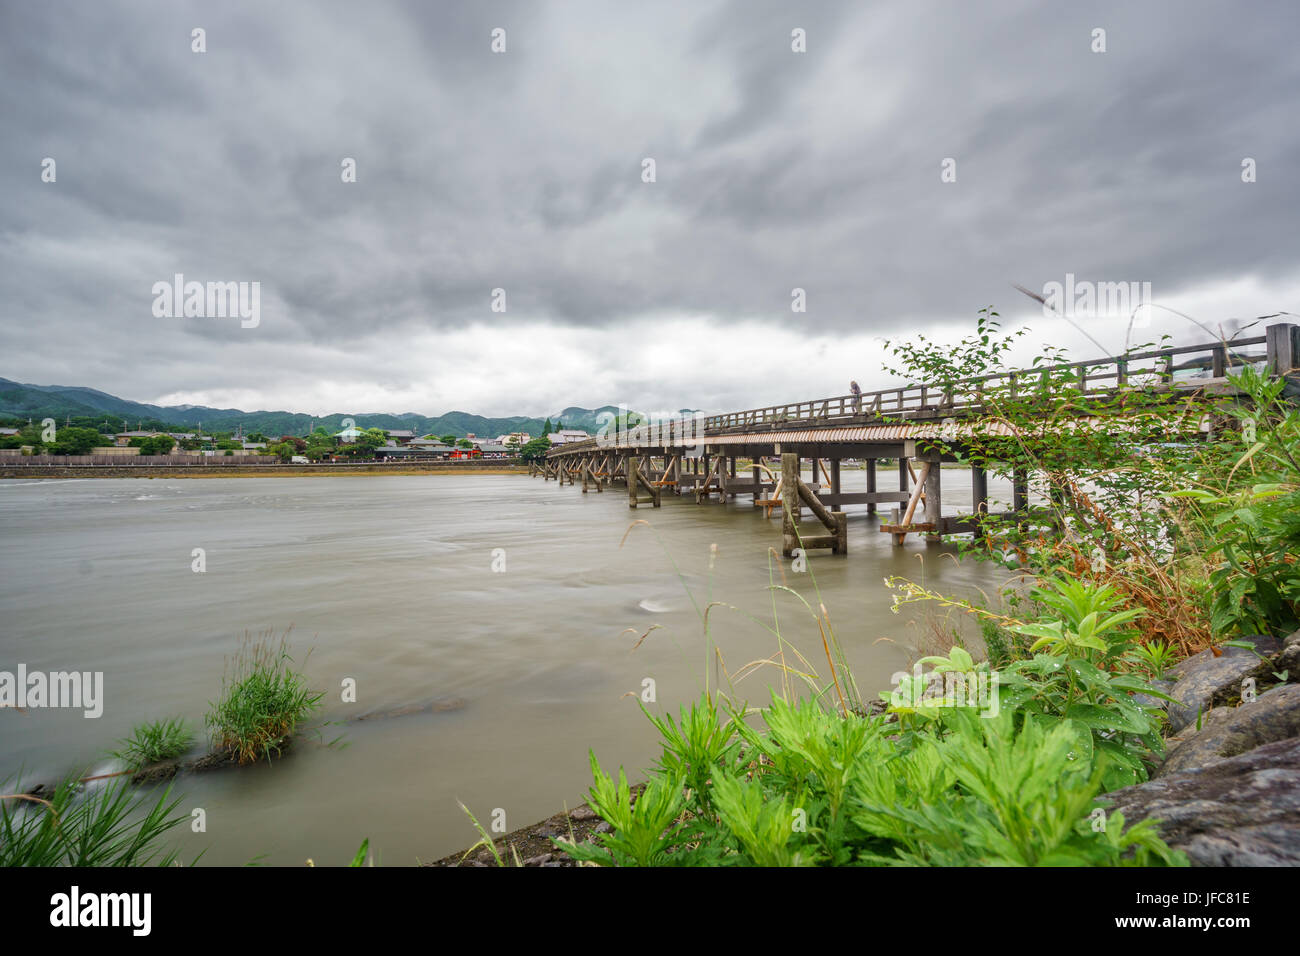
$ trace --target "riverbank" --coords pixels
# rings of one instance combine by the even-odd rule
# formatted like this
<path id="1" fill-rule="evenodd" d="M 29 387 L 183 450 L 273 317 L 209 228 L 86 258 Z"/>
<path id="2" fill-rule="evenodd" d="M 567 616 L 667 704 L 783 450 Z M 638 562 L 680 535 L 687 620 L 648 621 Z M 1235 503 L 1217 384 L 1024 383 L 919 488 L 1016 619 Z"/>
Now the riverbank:
<path id="1" fill-rule="evenodd" d="M 379 463 L 334 463 L 323 465 L 288 465 L 120 466 L 83 466 L 47 465 L 0 466 L 0 479 L 141 478 L 239 478 L 243 477 L 364 476 L 461 475 L 527 475 L 527 465 L 471 462 L 452 463 L 432 462 L 425 464 L 410 462 L 394 465 Z"/>
<path id="2" fill-rule="evenodd" d="M 573 867 L 583 865 L 555 847 L 552 838 L 570 840 L 577 844 L 594 843 L 600 834 L 611 832 L 611 827 L 589 804 L 583 803 L 571 810 L 565 810 L 537 823 L 510 832 L 494 838 L 496 854 L 485 846 L 460 851 L 423 865 L 429 867 L 481 867 L 498 865 L 497 858 L 506 866 Z M 630 799 L 634 802 L 644 788 L 644 783 L 631 787 Z"/>
<path id="3" fill-rule="evenodd" d="M 1300 634 L 1299 630 L 1282 641 L 1264 634 L 1245 638 L 1224 649 L 1208 649 L 1181 661 L 1153 685 L 1166 699 L 1138 694 L 1133 701 L 1161 712 L 1165 752 L 1146 781 L 1100 795 L 1107 816 L 1120 811 L 1126 828 L 1151 819 L 1170 848 L 1185 854 L 1192 866 L 1300 866 L 1300 686 L 1288 682 L 1288 674 L 1300 668 Z M 553 844 L 555 839 L 599 846 L 612 826 L 586 803 L 495 838 L 495 849 L 479 846 L 451 854 L 426 866 L 586 866 Z M 630 795 L 633 804 L 646 785 L 638 784 Z"/>

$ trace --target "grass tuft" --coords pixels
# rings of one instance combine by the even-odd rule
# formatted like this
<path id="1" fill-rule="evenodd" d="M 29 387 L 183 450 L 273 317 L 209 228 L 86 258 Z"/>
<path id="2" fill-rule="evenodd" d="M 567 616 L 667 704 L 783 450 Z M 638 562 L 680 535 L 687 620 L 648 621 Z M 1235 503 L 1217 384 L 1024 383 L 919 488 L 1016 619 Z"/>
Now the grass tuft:
<path id="1" fill-rule="evenodd" d="M 131 771 L 137 771 L 153 764 L 178 757 L 188 749 L 193 738 L 192 730 L 179 717 L 163 721 L 156 721 L 135 726 L 130 737 L 120 740 L 121 749 L 112 752 L 113 756 L 123 761 Z"/>
<path id="2" fill-rule="evenodd" d="M 148 795 L 134 795 L 127 781 L 119 781 L 87 792 L 74 778 L 61 784 L 47 800 L 18 793 L 0 795 L 0 866 L 166 866 L 176 864 L 176 853 L 157 846 L 165 833 L 190 818 L 175 812 L 181 798 L 170 799 L 170 786 L 150 805 Z"/>
<path id="3" fill-rule="evenodd" d="M 298 725 L 317 709 L 324 693 L 309 690 L 304 676 L 293 668 L 293 661 L 288 652 L 288 631 L 275 643 L 267 630 L 255 640 L 246 634 L 240 650 L 228 665 L 221 698 L 211 706 L 206 722 L 216 749 L 235 752 L 240 765 L 279 753 Z"/>

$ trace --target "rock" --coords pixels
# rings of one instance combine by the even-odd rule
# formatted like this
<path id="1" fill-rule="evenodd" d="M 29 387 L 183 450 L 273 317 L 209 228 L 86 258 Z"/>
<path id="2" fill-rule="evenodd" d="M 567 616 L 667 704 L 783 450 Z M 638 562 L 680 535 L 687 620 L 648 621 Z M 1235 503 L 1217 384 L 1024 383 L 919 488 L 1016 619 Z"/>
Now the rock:
<path id="1" fill-rule="evenodd" d="M 1300 630 L 1297 631 L 1285 639 L 1282 652 L 1274 660 L 1273 671 L 1288 671 L 1291 679 L 1295 679 L 1300 676 Z"/>
<path id="2" fill-rule="evenodd" d="M 571 811 L 570 816 L 573 820 L 581 822 L 595 819 L 599 815 L 589 806 L 584 804 Z"/>
<path id="3" fill-rule="evenodd" d="M 552 838 L 561 836 L 561 831 L 554 826 L 547 824 L 537 827 L 534 831 L 534 835 L 545 838 Z"/>
<path id="4" fill-rule="evenodd" d="M 1163 709 L 1169 704 L 1165 700 L 1143 693 L 1133 694 L 1133 702 L 1141 706 L 1157 709 Z M 1147 682 L 1152 688 L 1167 695 L 1175 685 L 1175 681 L 1158 679 Z"/>
<path id="5" fill-rule="evenodd" d="M 1215 705 L 1232 703 L 1239 699 L 1243 680 L 1247 678 L 1271 677 L 1274 666 L 1270 658 L 1282 652 L 1282 643 L 1269 636 L 1258 635 L 1243 639 L 1254 643 L 1255 650 L 1235 647 L 1223 648 L 1220 656 L 1214 656 L 1212 650 L 1207 649 L 1181 662 L 1168 672 L 1178 680 L 1168 694 L 1177 702 L 1168 704 L 1167 711 L 1171 733 L 1175 733 L 1196 720 L 1198 713 L 1209 711 Z"/>
<path id="6" fill-rule="evenodd" d="M 522 861 L 522 866 L 529 867 L 539 867 L 552 861 L 554 858 L 554 853 L 544 853 L 526 859 Z"/>
<path id="7" fill-rule="evenodd" d="M 1159 819 L 1161 835 L 1172 847 L 1185 851 L 1194 866 L 1300 866 L 1300 736 L 1271 743 L 1202 768 L 1167 774 L 1151 781 L 1112 792 L 1104 798 L 1125 817 L 1126 826 L 1150 817 Z"/>
<path id="8" fill-rule="evenodd" d="M 1220 760 L 1237 756 L 1262 745 L 1300 735 L 1300 684 L 1287 684 L 1275 688 L 1261 695 L 1255 700 L 1235 708 L 1216 708 L 1210 712 L 1211 721 L 1202 721 L 1202 729 L 1170 749 L 1165 761 L 1158 772 L 1158 776 L 1207 765 Z"/>
<path id="9" fill-rule="evenodd" d="M 605 833 L 612 832 L 612 825 L 607 821 L 602 820 L 595 828 L 594 833 Z"/>
<path id="10" fill-rule="evenodd" d="M 1215 707 L 1199 716 L 1199 720 L 1194 720 L 1176 734 L 1166 739 L 1166 755 L 1178 745 L 1202 732 L 1206 732 L 1231 719 L 1235 711 L 1235 707 L 1225 706 Z"/>

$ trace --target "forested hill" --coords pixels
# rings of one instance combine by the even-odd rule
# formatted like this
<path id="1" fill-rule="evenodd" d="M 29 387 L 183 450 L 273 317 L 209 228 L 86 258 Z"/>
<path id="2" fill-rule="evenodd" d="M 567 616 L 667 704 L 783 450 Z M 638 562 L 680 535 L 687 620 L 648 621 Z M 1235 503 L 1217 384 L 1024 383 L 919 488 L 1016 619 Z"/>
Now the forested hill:
<path id="1" fill-rule="evenodd" d="M 166 430 L 162 426 L 178 426 L 177 430 L 194 430 L 201 422 L 204 432 L 241 430 L 269 435 L 303 435 L 313 428 L 341 429 L 345 418 L 351 418 L 360 427 L 413 430 L 419 434 L 495 436 L 521 430 L 539 436 L 546 419 L 526 416 L 487 417 L 456 410 L 437 416 L 403 413 L 338 412 L 321 418 L 284 411 L 252 411 L 191 405 L 163 406 L 135 402 L 87 387 L 31 385 L 0 378 L 0 418 L 38 420 L 49 416 L 60 422 L 70 418 L 97 418 L 114 429 L 137 428 Z M 602 412 L 619 413 L 614 405 L 592 409 L 572 406 L 550 416 L 551 424 L 595 432 L 599 425 L 596 417 Z"/>

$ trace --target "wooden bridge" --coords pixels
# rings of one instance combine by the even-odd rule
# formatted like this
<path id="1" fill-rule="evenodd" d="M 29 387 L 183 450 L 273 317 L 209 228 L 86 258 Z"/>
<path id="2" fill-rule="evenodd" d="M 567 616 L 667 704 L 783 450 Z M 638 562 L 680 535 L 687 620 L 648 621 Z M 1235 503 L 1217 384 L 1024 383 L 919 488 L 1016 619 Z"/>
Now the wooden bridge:
<path id="1" fill-rule="evenodd" d="M 946 534 L 979 533 L 980 516 L 1011 518 L 1028 510 L 1028 473 L 1014 472 L 1011 512 L 989 515 L 987 471 L 972 466 L 972 514 L 942 515 L 941 464 L 958 460 L 933 448 L 935 441 L 952 448 L 970 434 L 1015 436 L 1014 427 L 990 416 L 985 394 L 1031 398 L 1051 381 L 1065 379 L 1083 395 L 1103 397 L 1140 392 L 1146 401 L 1174 403 L 1190 394 L 1230 394 L 1235 391 L 1226 373 L 1233 367 L 1260 365 L 1275 375 L 1286 375 L 1300 367 L 1300 325 L 1276 324 L 1257 337 L 1192 346 L 1175 347 L 975 378 L 949 388 L 923 384 L 638 426 L 555 447 L 530 473 L 597 493 L 617 484 L 627 490 L 629 507 L 661 506 L 663 496 L 692 497 L 697 504 L 747 498 L 768 517 L 781 510 L 784 555 L 798 548 L 828 548 L 839 555 L 847 552 L 847 504 L 865 504 L 870 516 L 882 505 L 892 506 L 890 518 L 879 526 L 900 546 L 908 533 L 920 533 L 933 543 Z M 866 488 L 854 492 L 843 485 L 844 460 L 863 462 Z M 1214 422 L 1204 416 L 1180 424 L 1187 439 L 1213 438 Z M 897 463 L 898 490 L 882 490 L 877 466 L 882 459 Z M 800 534 L 797 527 L 806 506 L 821 526 L 819 534 Z M 750 462 L 748 475 L 737 474 L 740 460 Z M 1077 427 L 1094 427 L 1095 420 L 1080 419 Z M 764 462 L 774 457 L 781 461 L 776 471 Z"/>

